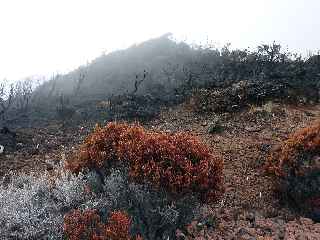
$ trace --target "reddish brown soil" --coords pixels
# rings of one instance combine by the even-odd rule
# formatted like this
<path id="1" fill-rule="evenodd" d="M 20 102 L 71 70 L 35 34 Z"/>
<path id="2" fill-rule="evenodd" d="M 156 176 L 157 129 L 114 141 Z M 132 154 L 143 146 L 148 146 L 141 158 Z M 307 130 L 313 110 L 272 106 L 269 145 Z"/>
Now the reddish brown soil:
<path id="1" fill-rule="evenodd" d="M 82 142 L 85 137 L 92 129 L 92 124 L 77 126 L 78 127 L 63 128 L 61 124 L 53 123 L 44 128 L 36 128 L 14 129 L 17 135 L 17 144 L 16 151 L 10 151 L 5 149 L 4 153 L 0 155 L 0 176 L 2 176 L 10 171 L 21 171 L 28 172 L 32 170 L 48 170 L 53 169 L 54 165 L 59 164 L 64 156 L 71 152 L 73 148 Z"/>

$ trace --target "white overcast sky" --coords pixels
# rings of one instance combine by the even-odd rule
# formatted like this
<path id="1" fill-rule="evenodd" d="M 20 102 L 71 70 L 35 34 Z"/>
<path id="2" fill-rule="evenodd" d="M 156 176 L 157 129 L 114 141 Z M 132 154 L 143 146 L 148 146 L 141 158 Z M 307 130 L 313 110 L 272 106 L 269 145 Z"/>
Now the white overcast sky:
<path id="1" fill-rule="evenodd" d="M 309 50 L 314 51 L 320 49 L 320 0 L 196 0 L 192 1 L 184 0 L 163 0 L 159 1 L 151 0 L 89 0 L 85 1 L 77 0 L 0 0 L 0 78 L 17 79 L 31 75 L 40 74 L 47 75 L 57 72 L 64 72 L 75 68 L 100 55 L 104 51 L 110 51 L 127 47 L 131 45 L 171 31 L 175 37 L 185 39 L 189 41 L 204 41 L 208 38 L 216 43 L 221 44 L 229 42 L 235 47 L 255 46 L 261 43 L 270 43 L 274 40 L 287 46 L 291 49 L 305 53 Z"/>

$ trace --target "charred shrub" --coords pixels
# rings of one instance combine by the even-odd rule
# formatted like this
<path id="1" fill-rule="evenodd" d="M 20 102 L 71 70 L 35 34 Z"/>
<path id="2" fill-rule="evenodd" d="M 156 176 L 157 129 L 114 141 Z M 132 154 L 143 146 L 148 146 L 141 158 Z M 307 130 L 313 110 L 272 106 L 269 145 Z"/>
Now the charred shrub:
<path id="1" fill-rule="evenodd" d="M 279 188 L 289 200 L 301 207 L 304 208 L 306 202 L 312 203 L 317 201 L 320 197 L 320 122 L 318 121 L 310 126 L 297 131 L 297 132 L 290 136 L 288 140 L 282 143 L 280 147 L 276 150 L 273 153 L 269 158 L 266 165 L 268 172 L 269 172 L 276 176 Z"/>
<path id="2" fill-rule="evenodd" d="M 142 121 L 151 119 L 159 114 L 161 105 L 164 105 L 163 101 L 154 97 L 150 95 L 141 95 L 121 94 L 123 95 L 118 95 L 110 97 L 109 102 L 110 100 L 110 104 L 109 113 L 110 119 L 122 119 L 127 120 L 138 119 Z"/>
<path id="3" fill-rule="evenodd" d="M 287 102 L 297 102 L 298 100 L 292 98 L 296 98 L 297 92 L 293 89 L 288 87 L 287 82 L 283 80 L 255 81 L 244 80 L 225 88 L 205 89 L 200 89 L 194 92 L 190 102 L 190 106 L 194 111 L 199 113 L 214 112 L 218 113 L 227 112 L 231 112 L 235 110 L 239 110 L 252 104 L 261 105 L 269 100 L 275 100 Z"/>
<path id="4" fill-rule="evenodd" d="M 171 134 L 148 131 L 136 124 L 130 125 L 123 123 L 110 123 L 103 128 L 97 127 L 95 131 L 89 136 L 81 147 L 78 155 L 68 160 L 66 165 L 72 172 L 77 172 L 85 168 L 102 170 L 118 164 L 125 164 L 129 169 L 129 175 L 131 179 L 138 183 L 149 183 L 158 189 L 162 188 L 175 195 L 184 195 L 190 193 L 196 193 L 204 201 L 213 201 L 217 199 L 223 190 L 222 183 L 222 172 L 223 164 L 220 158 L 210 152 L 207 146 L 194 136 L 184 133 L 177 133 Z"/>
<path id="5" fill-rule="evenodd" d="M 70 104 L 69 99 L 64 96 L 65 95 L 60 95 L 59 99 L 59 103 L 57 107 L 56 108 L 56 114 L 58 119 L 63 122 L 63 126 L 69 119 L 72 118 L 75 113 L 75 109 L 70 106 Z"/>

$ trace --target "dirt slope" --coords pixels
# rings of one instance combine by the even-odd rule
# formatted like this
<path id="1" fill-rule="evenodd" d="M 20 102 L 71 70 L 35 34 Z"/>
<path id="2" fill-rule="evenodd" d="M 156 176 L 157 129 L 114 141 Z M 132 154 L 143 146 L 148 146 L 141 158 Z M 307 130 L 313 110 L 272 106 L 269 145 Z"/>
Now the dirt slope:
<path id="1" fill-rule="evenodd" d="M 253 106 L 239 113 L 215 115 L 211 114 L 199 115 L 189 110 L 187 105 L 163 111 L 161 117 L 148 125 L 149 128 L 167 131 L 192 131 L 201 138 L 216 151 L 222 154 L 225 166 L 224 172 L 225 176 L 226 193 L 220 203 L 210 209 L 219 223 L 221 233 L 216 232 L 209 235 L 215 239 L 259 239 L 258 237 L 273 237 L 260 239 L 297 239 L 288 237 L 295 231 L 305 233 L 315 232 L 319 233 L 315 237 L 298 239 L 320 239 L 320 226 L 310 228 L 302 226 L 300 230 L 294 227 L 301 225 L 298 214 L 279 202 L 279 198 L 274 192 L 272 179 L 266 175 L 263 169 L 263 164 L 267 156 L 278 143 L 284 140 L 296 129 L 306 126 L 312 121 L 320 118 L 320 106 L 308 107 L 297 107 L 269 103 L 261 107 Z M 212 129 L 217 124 L 221 125 L 222 130 L 212 133 Z M 306 225 L 311 224 L 306 220 Z M 293 236 L 297 237 L 294 232 Z"/>

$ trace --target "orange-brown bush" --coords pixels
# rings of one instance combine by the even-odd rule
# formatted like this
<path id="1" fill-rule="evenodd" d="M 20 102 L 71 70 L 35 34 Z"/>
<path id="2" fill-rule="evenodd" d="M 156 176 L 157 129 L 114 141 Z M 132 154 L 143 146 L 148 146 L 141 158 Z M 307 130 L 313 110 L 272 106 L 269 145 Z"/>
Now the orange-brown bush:
<path id="1" fill-rule="evenodd" d="M 103 224 L 100 219 L 100 217 L 95 210 L 87 210 L 82 212 L 79 210 L 73 210 L 65 215 L 64 220 L 64 231 L 67 239 L 72 240 L 77 240 L 81 239 L 90 240 L 132 240 L 130 239 L 142 240 L 139 236 L 135 238 L 132 238 L 129 233 L 129 229 L 131 224 L 131 220 L 125 212 L 119 211 L 112 212 L 107 223 Z"/>
<path id="2" fill-rule="evenodd" d="M 69 240 L 84 239 L 93 239 L 97 235 L 99 230 L 102 231 L 103 227 L 101 223 L 100 222 L 100 218 L 96 213 L 94 210 L 88 210 L 83 212 L 83 213 L 79 210 L 73 210 L 65 215 L 64 220 L 64 231 L 66 235 Z"/>
<path id="3" fill-rule="evenodd" d="M 109 166 L 115 162 L 118 158 L 117 153 L 118 146 L 121 139 L 121 135 L 129 128 L 124 124 L 108 124 L 107 128 L 96 127 L 93 134 L 89 135 L 85 140 L 84 144 L 80 148 L 79 153 L 71 158 L 68 159 L 66 163 L 66 167 L 73 172 L 78 172 L 85 168 L 94 169 L 99 169 L 105 166 L 105 165 Z"/>
<path id="4" fill-rule="evenodd" d="M 267 166 L 268 171 L 280 177 L 285 177 L 293 174 L 299 176 L 303 176 L 306 172 L 310 172 L 316 170 L 320 170 L 320 121 L 317 121 L 310 126 L 299 130 L 289 137 L 287 141 L 283 142 L 279 148 L 274 152 L 270 156 L 267 162 L 266 168 Z"/>
<path id="5" fill-rule="evenodd" d="M 130 125 L 123 123 L 109 123 L 106 127 L 102 128 L 98 127 L 92 134 L 88 136 L 81 148 L 79 154 L 68 160 L 66 165 L 71 171 L 76 172 L 80 171 L 85 168 L 94 169 L 100 169 L 104 167 L 109 167 L 121 162 L 125 164 L 129 167 L 129 175 L 131 179 L 139 183 L 148 182 L 154 186 L 159 188 L 163 188 L 174 194 L 198 193 L 203 201 L 215 201 L 222 191 L 222 173 L 223 163 L 220 157 L 210 152 L 209 148 L 196 137 L 190 134 L 182 133 L 176 133 L 172 134 L 149 131 L 136 124 Z"/>
<path id="6" fill-rule="evenodd" d="M 266 165 L 267 171 L 277 177 L 280 189 L 283 192 L 300 205 L 303 206 L 305 202 L 314 199 L 319 199 L 320 195 L 319 187 L 320 185 L 320 121 L 317 121 L 310 126 L 299 130 L 288 138 L 288 140 L 282 143 L 277 150 L 272 153 L 269 158 Z"/>

